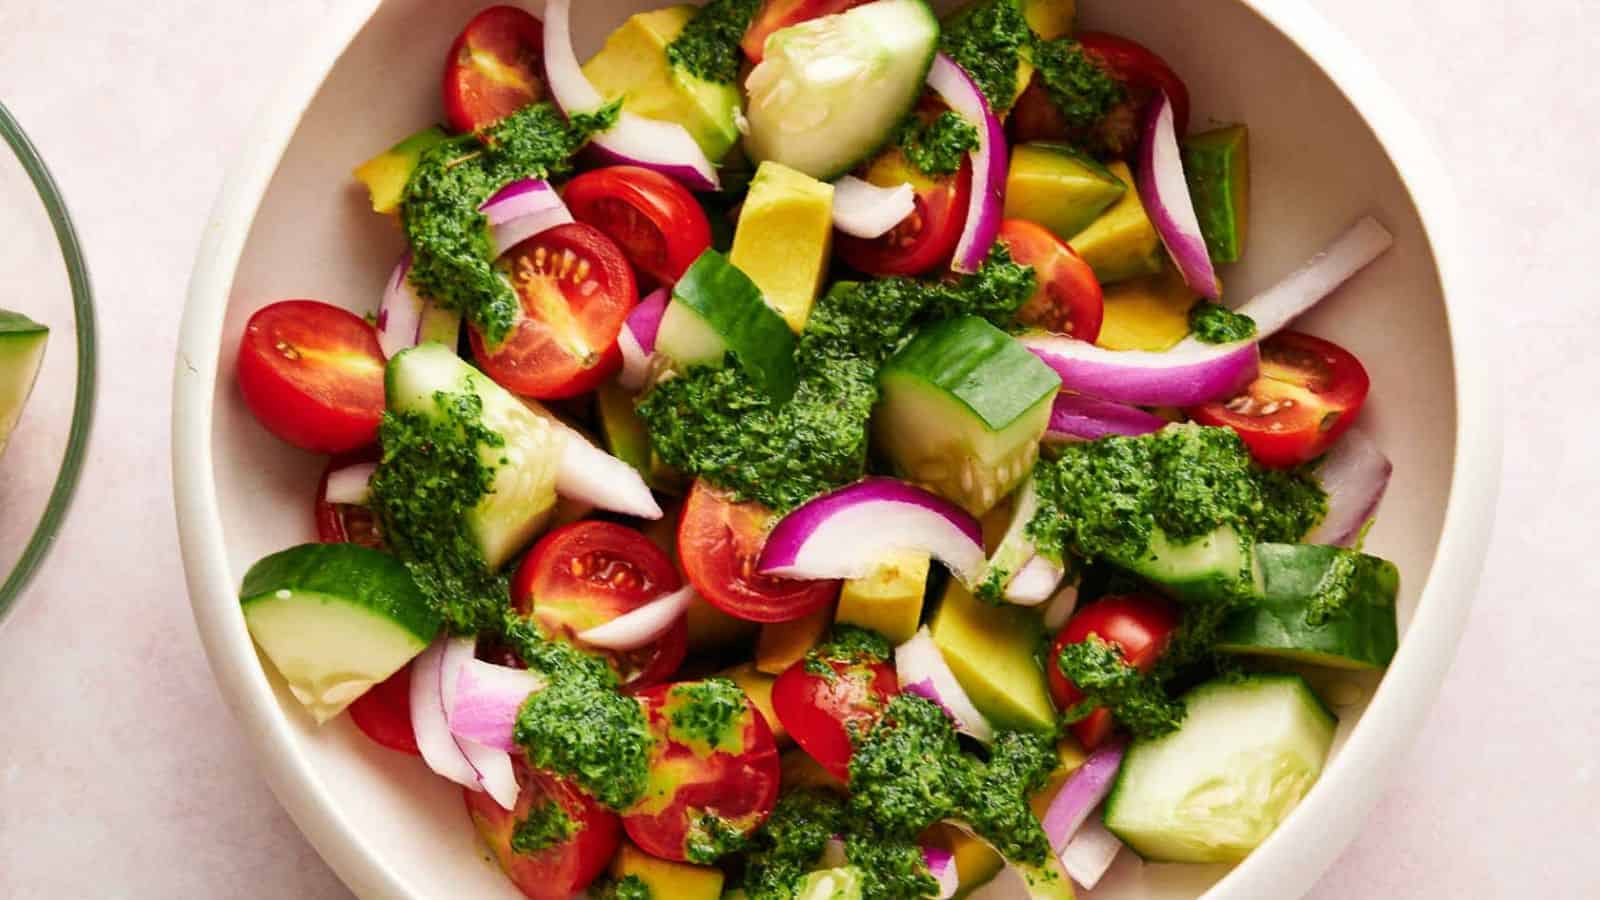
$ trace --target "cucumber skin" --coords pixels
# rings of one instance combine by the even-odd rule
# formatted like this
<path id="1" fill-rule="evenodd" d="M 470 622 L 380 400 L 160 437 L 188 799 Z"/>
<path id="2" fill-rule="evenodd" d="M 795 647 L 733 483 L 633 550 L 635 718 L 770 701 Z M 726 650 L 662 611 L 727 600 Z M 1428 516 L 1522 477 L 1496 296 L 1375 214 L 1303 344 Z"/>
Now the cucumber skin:
<path id="1" fill-rule="evenodd" d="M 692 311 L 712 328 L 765 391 L 780 403 L 786 401 L 793 395 L 798 377 L 794 363 L 795 337 L 782 316 L 768 306 L 758 286 L 724 256 L 714 250 L 707 250 L 691 265 L 673 289 L 672 300 Z M 713 302 L 724 295 L 744 295 L 742 300 Z"/>
<path id="2" fill-rule="evenodd" d="M 1253 603 L 1230 616 L 1220 633 L 1217 648 L 1229 653 L 1273 656 L 1341 668 L 1374 669 L 1386 667 L 1397 651 L 1398 633 L 1395 606 L 1400 574 L 1394 563 L 1364 554 L 1358 561 L 1349 598 L 1342 609 L 1319 626 L 1306 622 L 1307 606 L 1327 569 L 1339 554 L 1351 552 L 1331 545 L 1259 544 L 1255 546 L 1258 586 Z"/>
<path id="3" fill-rule="evenodd" d="M 358 545 L 309 543 L 296 546 L 261 559 L 247 571 L 240 591 L 242 608 L 256 601 L 270 598 L 279 591 L 319 594 L 372 610 L 426 643 L 432 642 L 444 622 L 418 589 L 405 565 L 389 554 Z"/>
<path id="4" fill-rule="evenodd" d="M 981 317 L 967 316 L 940 322 L 922 330 L 885 365 L 879 379 L 895 375 L 913 378 L 960 401 L 990 432 L 1001 432 L 1042 402 L 1049 402 L 1060 388 L 1060 377 L 1017 341 Z M 976 377 L 981 370 L 999 365 L 1006 368 L 1002 379 Z"/>

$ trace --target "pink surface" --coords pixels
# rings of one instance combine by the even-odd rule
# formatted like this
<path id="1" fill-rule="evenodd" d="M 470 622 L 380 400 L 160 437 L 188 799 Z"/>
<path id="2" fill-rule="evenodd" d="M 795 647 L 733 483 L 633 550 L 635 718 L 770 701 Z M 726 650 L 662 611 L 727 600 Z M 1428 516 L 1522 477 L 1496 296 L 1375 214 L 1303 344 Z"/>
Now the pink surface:
<path id="1" fill-rule="evenodd" d="M 82 489 L 59 546 L 0 635 L 0 706 L 11 715 L 0 735 L 0 897 L 348 897 L 306 844 L 250 767 L 246 737 L 223 708 L 205 665 L 185 600 L 171 509 L 167 444 L 171 358 L 188 270 L 215 190 L 284 54 L 295 53 L 328 4 L 312 0 L 257 4 L 154 0 L 142 4 L 0 1 L 0 96 L 28 128 L 63 185 L 93 266 L 102 334 L 100 408 Z M 1498 297 L 1509 394 L 1505 484 L 1498 527 L 1477 609 L 1442 698 L 1365 831 L 1311 897 L 1600 897 L 1600 868 L 1585 857 L 1600 822 L 1600 593 L 1591 544 L 1600 483 L 1591 473 L 1600 427 L 1591 417 L 1593 377 L 1582 374 L 1600 333 L 1589 265 L 1600 186 L 1583 136 L 1600 131 L 1600 84 L 1589 78 L 1588 22 L 1577 4 L 1547 4 L 1535 15 L 1500 0 L 1324 0 L 1318 5 L 1370 55 L 1418 116 L 1458 178 L 1467 234 L 1483 246 L 1482 273 Z"/>

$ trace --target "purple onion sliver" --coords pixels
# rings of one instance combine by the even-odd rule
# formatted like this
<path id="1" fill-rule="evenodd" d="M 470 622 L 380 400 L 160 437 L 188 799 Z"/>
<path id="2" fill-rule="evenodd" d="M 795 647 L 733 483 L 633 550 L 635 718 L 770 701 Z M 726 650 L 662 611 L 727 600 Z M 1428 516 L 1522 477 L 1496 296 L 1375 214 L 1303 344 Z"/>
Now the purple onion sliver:
<path id="1" fill-rule="evenodd" d="M 1056 396 L 1044 440 L 1049 441 L 1090 441 L 1113 436 L 1137 436 L 1158 431 L 1167 424 L 1165 419 L 1135 407 L 1063 391 Z"/>
<path id="2" fill-rule="evenodd" d="M 1183 169 L 1171 102 L 1164 92 L 1158 92 L 1146 113 L 1137 176 L 1137 184 L 1141 198 L 1164 244 L 1189 288 L 1209 299 L 1218 299 L 1220 292 L 1215 271 L 1195 211 Z"/>
<path id="3" fill-rule="evenodd" d="M 643 299 L 627 317 L 626 325 L 632 332 L 642 351 L 647 355 L 653 353 L 660 324 L 671 295 L 667 288 L 658 288 Z"/>
<path id="4" fill-rule="evenodd" d="M 1327 496 L 1327 511 L 1322 522 L 1305 537 L 1306 543 L 1350 546 L 1377 511 L 1393 472 L 1393 465 L 1365 432 L 1358 428 L 1353 428 L 1341 437 L 1313 473 Z"/>
<path id="5" fill-rule="evenodd" d="M 1163 353 L 1109 350 L 1063 336 L 1038 333 L 1023 336 L 1022 343 L 1061 376 L 1065 390 L 1126 404 L 1189 407 L 1236 395 L 1256 378 L 1259 368 L 1259 353 L 1253 341 L 1179 348 Z"/>
<path id="6" fill-rule="evenodd" d="M 1003 196 L 1008 164 L 1008 153 L 1003 127 L 992 111 L 987 100 L 968 74 L 945 53 L 936 54 L 927 79 L 929 86 L 957 113 L 978 128 L 980 145 L 971 153 L 973 165 L 971 195 L 963 229 L 952 263 L 952 270 L 963 273 L 976 272 L 986 259 L 998 235 L 1003 209 Z"/>
<path id="7" fill-rule="evenodd" d="M 1108 870 L 1123 847 L 1121 841 L 1106 829 L 1097 817 L 1091 816 L 1082 826 L 1060 855 L 1061 863 L 1071 879 L 1087 890 L 1093 890 Z"/>
<path id="8" fill-rule="evenodd" d="M 1042 820 L 1042 825 L 1055 853 L 1061 854 L 1093 809 L 1101 803 L 1110 791 L 1123 759 L 1125 748 L 1122 743 L 1113 743 L 1102 747 L 1093 752 L 1071 776 L 1052 801 Z"/>

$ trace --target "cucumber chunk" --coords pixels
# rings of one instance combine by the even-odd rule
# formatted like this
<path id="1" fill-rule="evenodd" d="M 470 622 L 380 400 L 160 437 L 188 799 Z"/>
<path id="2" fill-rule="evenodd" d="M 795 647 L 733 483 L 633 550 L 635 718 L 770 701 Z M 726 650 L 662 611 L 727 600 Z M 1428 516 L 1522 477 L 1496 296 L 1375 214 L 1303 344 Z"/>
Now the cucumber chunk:
<path id="1" fill-rule="evenodd" d="M 1105 826 L 1146 860 L 1162 862 L 1231 863 L 1240 861 L 1272 833 L 1306 794 L 1321 772 L 1333 740 L 1336 720 L 1298 675 L 1264 674 L 1204 683 L 1184 696 L 1188 714 L 1178 730 L 1157 739 L 1136 741 L 1130 746 L 1105 809 Z"/>
<path id="2" fill-rule="evenodd" d="M 776 400 L 785 401 L 793 394 L 797 377 L 794 362 L 795 338 L 782 316 L 767 305 L 758 286 L 748 276 L 715 250 L 707 250 L 696 260 L 673 288 L 673 299 L 665 311 L 658 331 L 656 349 L 683 370 L 696 366 L 722 367 L 728 352 L 732 352 L 754 381 Z"/>
<path id="3" fill-rule="evenodd" d="M 389 361 L 386 372 L 386 397 L 389 410 L 432 416 L 440 415 L 436 394 L 475 393 L 482 402 L 482 425 L 504 437 L 504 446 L 480 446 L 479 455 L 483 465 L 494 473 L 492 489 L 466 517 L 488 567 L 498 569 L 530 542 L 547 521 L 556 504 L 555 479 L 566 435 L 559 425 L 534 412 L 514 396 L 440 344 L 428 343 L 401 352 Z"/>
<path id="4" fill-rule="evenodd" d="M 971 316 L 947 320 L 926 328 L 889 360 L 880 374 L 881 399 L 871 418 L 875 441 L 902 476 L 948 498 L 978 516 L 988 511 L 1027 476 L 1037 458 L 1039 441 L 1047 427 L 1052 401 L 1060 386 L 1059 377 L 1017 341 L 983 319 Z"/>
<path id="5" fill-rule="evenodd" d="M 921 94 L 937 45 L 940 24 L 924 0 L 878 0 L 839 14 L 820 17 L 776 32 L 767 39 L 763 61 L 749 75 L 748 131 L 743 143 L 753 161 L 776 161 L 818 179 L 830 182 L 875 154 L 889 140 Z"/>
<path id="6" fill-rule="evenodd" d="M 245 576 L 241 590 L 241 608 L 252 638 L 319 724 L 333 718 L 374 684 L 383 681 L 421 652 L 437 634 L 442 621 L 417 588 L 404 565 L 389 554 L 352 544 L 306 544 L 273 554 L 254 564 Z"/>
<path id="7" fill-rule="evenodd" d="M 0 310 L 0 454 L 4 453 L 10 435 L 20 418 L 40 370 L 48 338 L 48 328 L 18 313 Z"/>
<path id="8" fill-rule="evenodd" d="M 1115 563 L 1155 583 L 1181 599 L 1201 602 L 1236 597 L 1244 586 L 1240 583 L 1251 576 L 1251 547 L 1230 527 L 1223 526 L 1204 536 L 1182 544 L 1174 543 L 1160 530 L 1153 531 L 1148 552 L 1138 559 L 1113 559 Z"/>
<path id="9" fill-rule="evenodd" d="M 1262 655 L 1340 668 L 1372 669 L 1385 667 L 1393 658 L 1398 642 L 1395 602 L 1399 580 L 1398 568 L 1386 560 L 1332 546 L 1260 543 L 1254 549 L 1258 589 L 1251 603 L 1228 617 L 1219 636 L 1219 649 L 1229 653 Z M 1315 609 L 1319 601 L 1337 596 L 1341 598 L 1319 622 Z"/>

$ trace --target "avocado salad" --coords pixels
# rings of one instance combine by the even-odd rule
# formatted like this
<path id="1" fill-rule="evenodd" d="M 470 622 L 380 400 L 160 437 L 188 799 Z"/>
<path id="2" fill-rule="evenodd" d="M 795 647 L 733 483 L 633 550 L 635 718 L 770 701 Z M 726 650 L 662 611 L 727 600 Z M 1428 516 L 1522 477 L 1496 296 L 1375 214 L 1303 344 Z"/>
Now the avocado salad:
<path id="1" fill-rule="evenodd" d="M 1220 269 L 1242 259 L 1249 216 L 1248 130 L 1241 123 L 1192 132 L 1186 84 L 1156 53 L 1127 37 L 1077 29 L 1073 0 L 975 0 L 940 17 L 924 0 L 713 0 L 634 14 L 584 63 L 572 48 L 572 0 L 547 0 L 541 13 L 495 5 L 466 22 L 444 61 L 442 118 L 355 168 L 374 213 L 391 217 L 406 247 L 371 315 L 313 300 L 283 300 L 256 311 L 242 333 L 236 368 L 245 404 L 268 432 L 328 460 L 313 503 L 316 540 L 265 557 L 243 576 L 240 609 L 255 643 L 295 699 L 320 725 L 346 715 L 367 738 L 461 786 L 469 822 L 515 887 L 530 898 L 825 900 L 1026 896 L 1054 900 L 1095 888 L 1114 863 L 1234 863 L 1266 839 L 1318 781 L 1339 723 L 1312 685 L 1317 669 L 1381 671 L 1397 651 L 1396 566 L 1361 550 L 1392 465 L 1357 423 L 1371 382 L 1349 350 L 1288 326 L 1388 248 L 1392 236 L 1368 217 L 1255 296 L 1224 296 Z M 0 352 L 28 336 L 0 313 Z"/>

